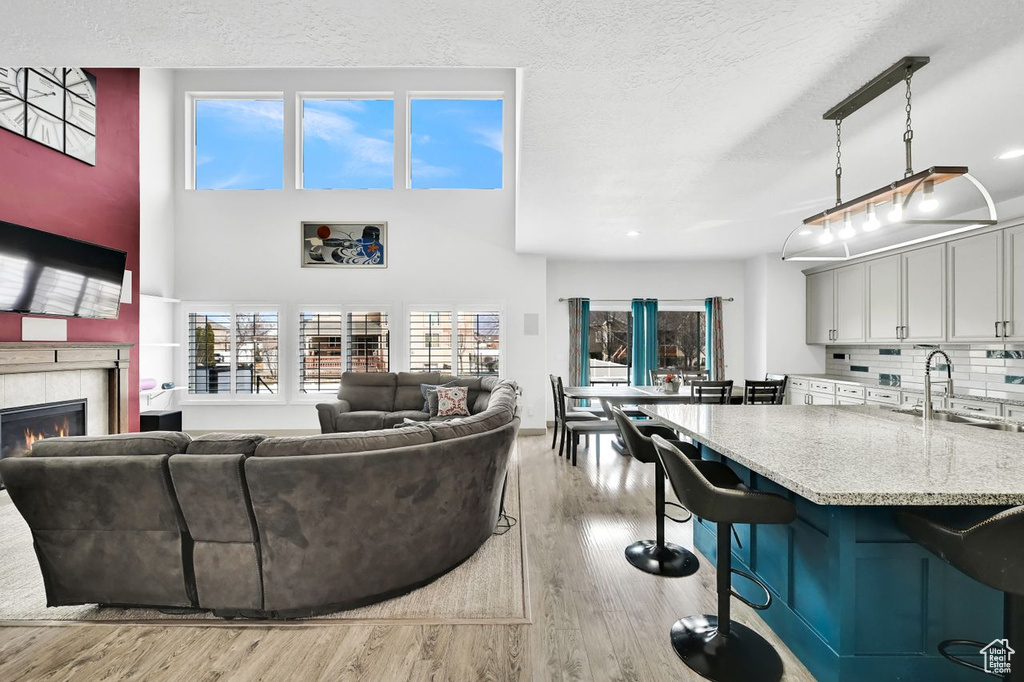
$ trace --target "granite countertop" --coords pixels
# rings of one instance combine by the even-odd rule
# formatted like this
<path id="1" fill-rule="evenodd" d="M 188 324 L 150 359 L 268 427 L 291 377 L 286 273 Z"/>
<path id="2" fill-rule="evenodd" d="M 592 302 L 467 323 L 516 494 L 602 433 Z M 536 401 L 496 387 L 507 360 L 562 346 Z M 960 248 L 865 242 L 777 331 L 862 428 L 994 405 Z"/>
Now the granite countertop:
<path id="1" fill-rule="evenodd" d="M 1002 432 L 959 423 L 931 422 L 926 426 L 920 418 L 895 412 L 892 406 L 731 406 L 674 404 L 641 407 L 644 412 L 740 464 L 815 503 L 825 505 L 872 506 L 937 505 L 1024 505 L 1024 433 Z"/>
<path id="2" fill-rule="evenodd" d="M 827 381 L 837 383 L 874 388 L 890 389 L 923 396 L 923 389 L 894 386 L 886 386 L 871 382 L 837 377 L 826 374 L 808 374 L 801 373 L 788 375 L 790 378 L 794 377 L 815 380 Z M 953 398 L 967 400 L 1019 406 L 1024 406 L 1024 399 L 1018 400 L 975 395 L 956 391 L 954 382 L 954 389 Z M 933 396 L 945 396 L 945 375 L 941 374 L 935 381 L 933 385 Z"/>

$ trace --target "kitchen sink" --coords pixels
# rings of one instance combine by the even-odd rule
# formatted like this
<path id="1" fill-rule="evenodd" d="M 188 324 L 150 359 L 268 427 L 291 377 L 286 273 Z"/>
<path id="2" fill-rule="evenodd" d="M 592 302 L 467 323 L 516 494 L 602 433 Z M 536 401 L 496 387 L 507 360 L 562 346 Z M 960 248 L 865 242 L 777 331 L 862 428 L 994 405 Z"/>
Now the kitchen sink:
<path id="1" fill-rule="evenodd" d="M 942 422 L 959 423 L 984 429 L 1017 433 L 1024 432 L 1024 425 L 1002 421 L 977 418 L 940 411 L 933 411 L 933 421 Z M 893 412 L 923 418 L 923 413 L 921 409 L 898 409 Z"/>

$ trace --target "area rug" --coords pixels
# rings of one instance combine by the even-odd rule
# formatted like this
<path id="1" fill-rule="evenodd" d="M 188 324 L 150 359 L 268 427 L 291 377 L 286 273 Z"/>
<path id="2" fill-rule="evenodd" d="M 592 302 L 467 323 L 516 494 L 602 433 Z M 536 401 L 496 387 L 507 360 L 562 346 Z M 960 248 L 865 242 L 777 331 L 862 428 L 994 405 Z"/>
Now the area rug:
<path id="1" fill-rule="evenodd" d="M 226 621 L 203 611 L 177 615 L 144 608 L 128 609 L 87 605 L 46 608 L 44 585 L 33 548 L 30 531 L 5 490 L 0 490 L 0 623 L 57 622 L 151 623 L 193 625 L 267 626 L 277 624 L 313 625 L 346 623 L 487 624 L 512 624 L 529 622 L 530 615 L 521 509 L 517 445 L 510 466 L 505 501 L 506 513 L 519 521 L 507 533 L 492 536 L 470 559 L 435 581 L 408 594 L 375 604 L 307 619 L 280 621 L 235 619 Z"/>

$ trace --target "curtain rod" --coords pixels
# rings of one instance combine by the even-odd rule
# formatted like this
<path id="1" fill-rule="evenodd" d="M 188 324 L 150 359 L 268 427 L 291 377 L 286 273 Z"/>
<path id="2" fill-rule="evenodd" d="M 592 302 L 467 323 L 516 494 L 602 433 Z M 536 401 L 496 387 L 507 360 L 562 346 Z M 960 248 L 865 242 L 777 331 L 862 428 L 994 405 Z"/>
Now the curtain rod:
<path id="1" fill-rule="evenodd" d="M 699 298 L 677 299 L 663 298 L 661 299 L 656 299 L 660 302 L 679 303 L 703 303 L 707 300 L 704 298 Z M 593 302 L 606 303 L 630 302 L 635 299 L 589 299 Z M 727 298 L 722 298 L 723 302 L 732 302 L 735 300 L 732 296 Z M 560 297 L 557 301 L 562 302 L 569 300 L 569 299 Z"/>

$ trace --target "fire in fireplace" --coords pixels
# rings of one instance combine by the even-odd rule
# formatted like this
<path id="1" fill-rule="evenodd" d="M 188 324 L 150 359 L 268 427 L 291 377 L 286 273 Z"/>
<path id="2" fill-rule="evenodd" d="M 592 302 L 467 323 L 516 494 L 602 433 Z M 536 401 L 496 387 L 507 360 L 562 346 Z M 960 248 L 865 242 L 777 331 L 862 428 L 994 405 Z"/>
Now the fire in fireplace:
<path id="1" fill-rule="evenodd" d="M 37 441 L 47 437 L 84 435 L 86 428 L 86 399 L 74 400 L 0 410 L 0 459 L 24 454 Z M 0 488 L 4 487 L 0 479 Z"/>

